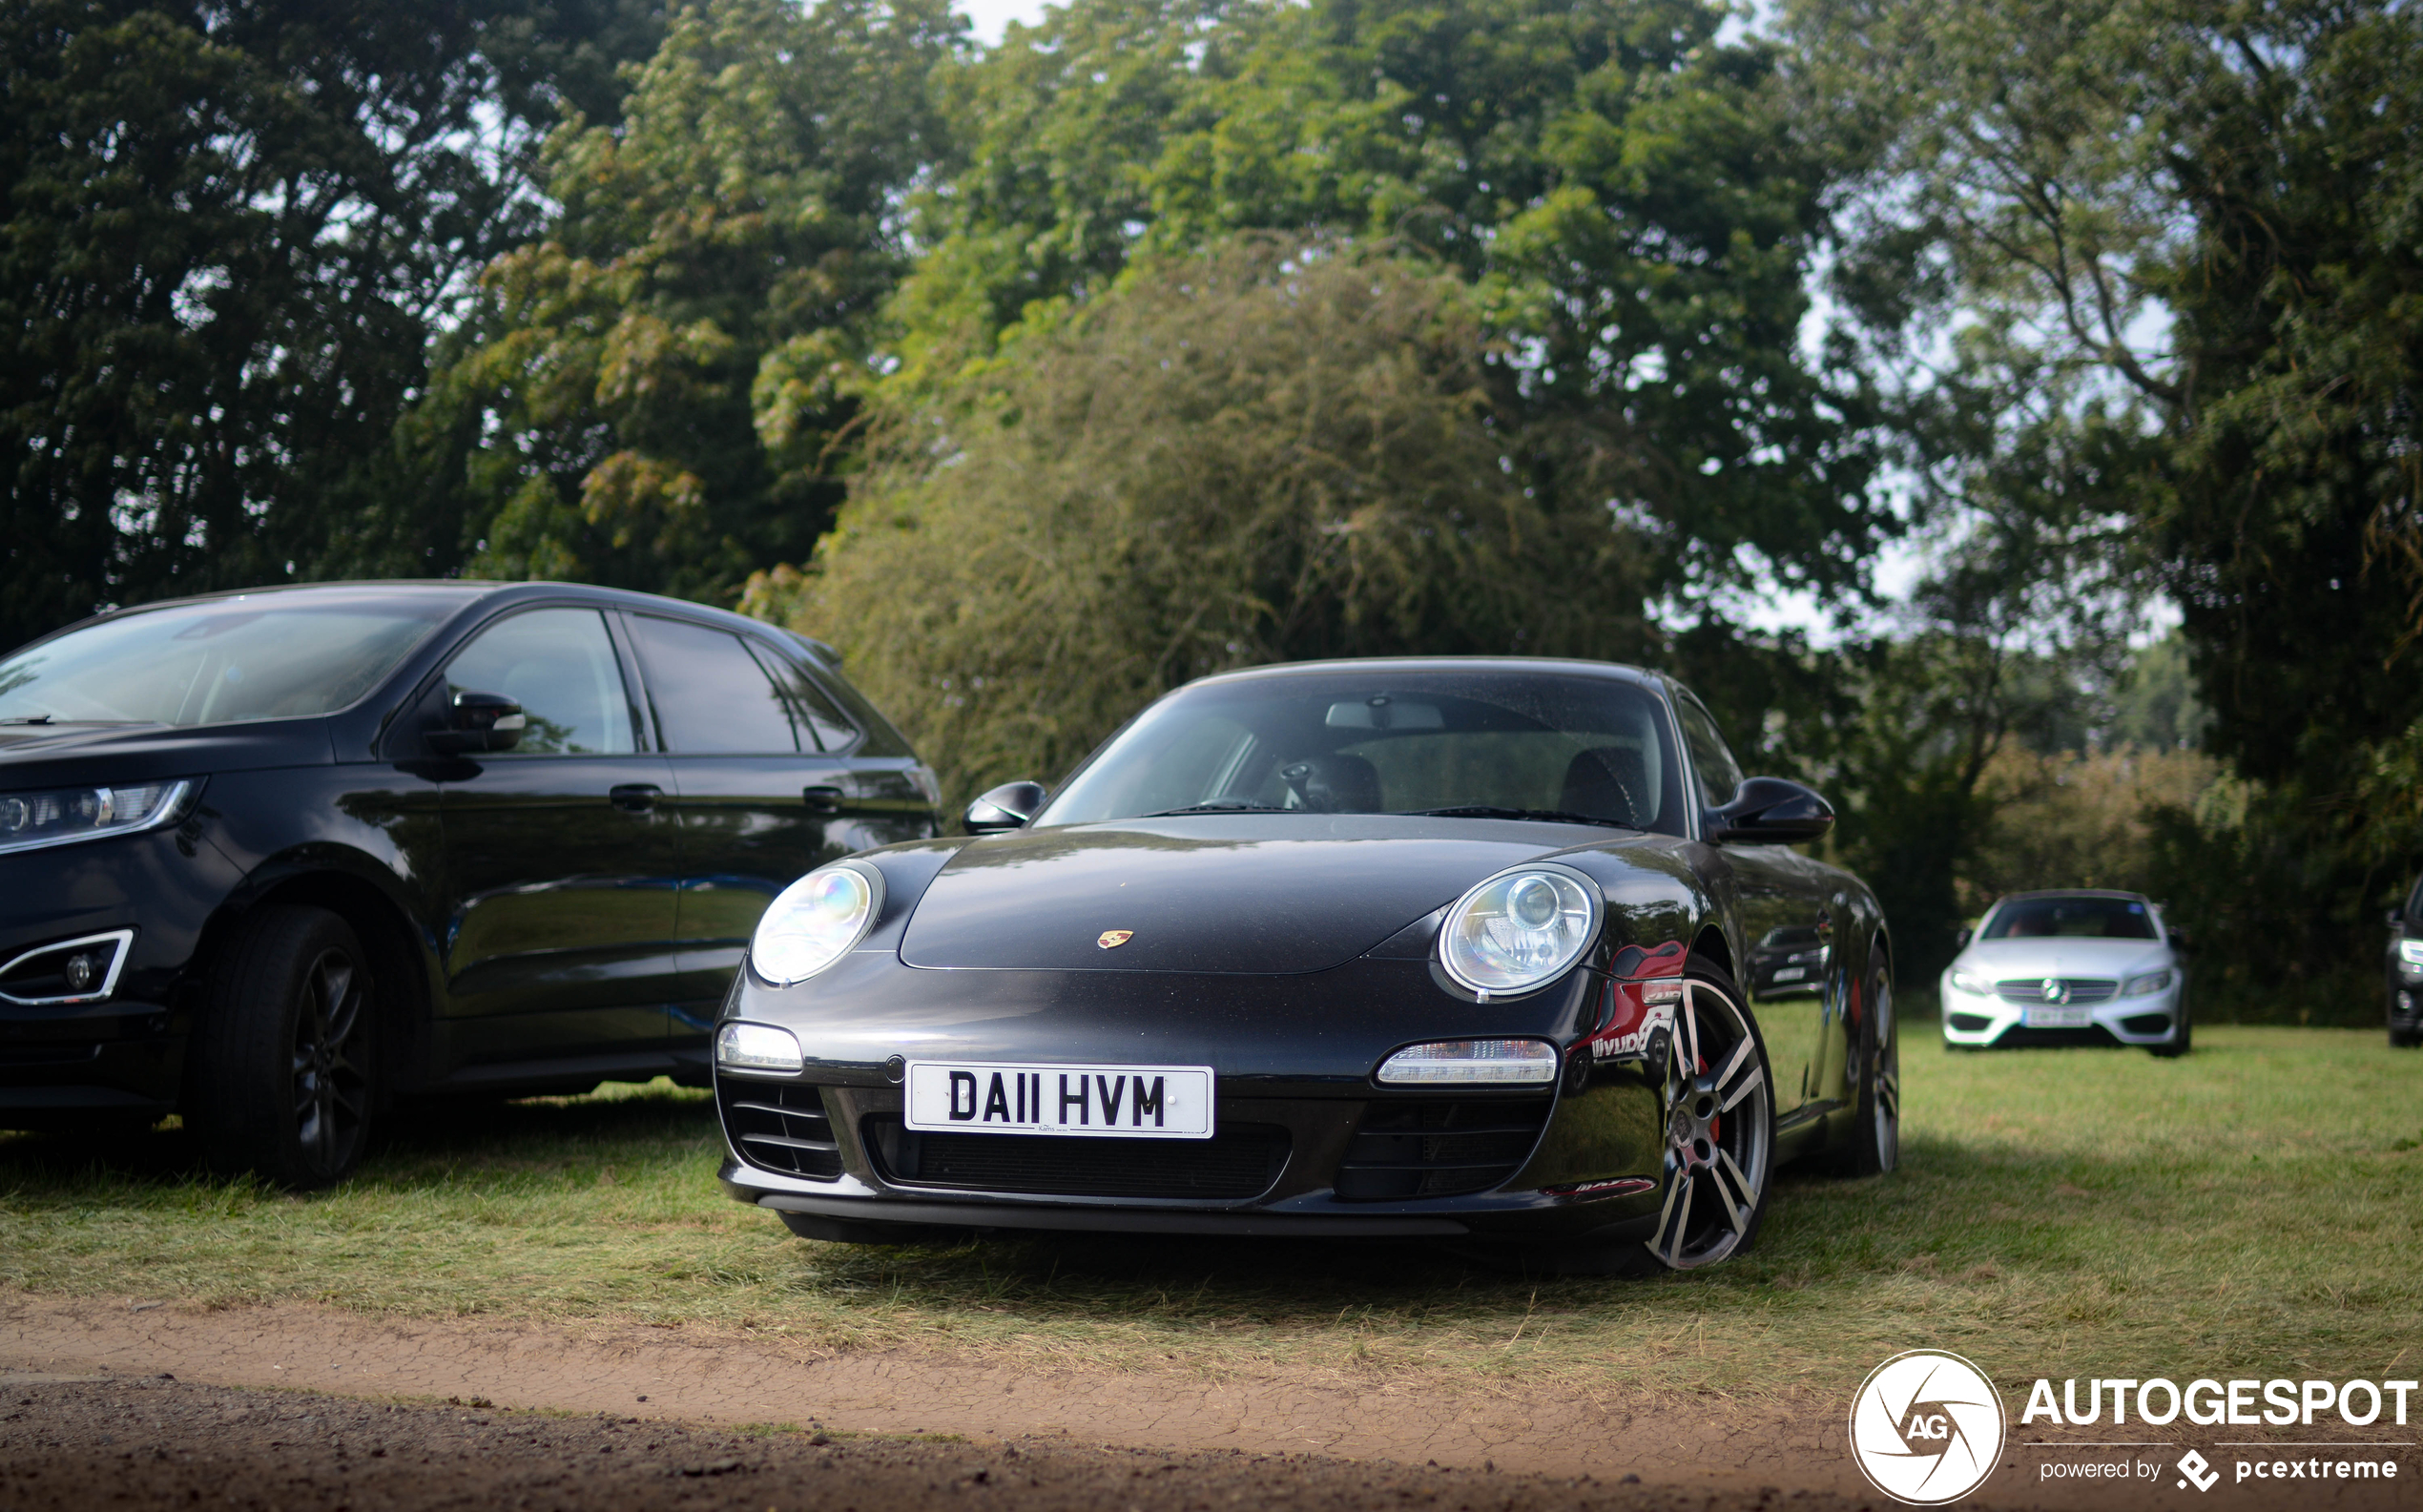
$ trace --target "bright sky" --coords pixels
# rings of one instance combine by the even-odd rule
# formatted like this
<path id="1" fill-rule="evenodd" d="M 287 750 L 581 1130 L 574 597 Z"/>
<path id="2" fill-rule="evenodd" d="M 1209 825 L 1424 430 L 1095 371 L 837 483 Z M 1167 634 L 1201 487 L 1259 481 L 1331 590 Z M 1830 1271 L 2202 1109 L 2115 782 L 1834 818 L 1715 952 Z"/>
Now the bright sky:
<path id="1" fill-rule="evenodd" d="M 986 46 L 997 44 L 1005 32 L 1006 27 L 1011 20 L 1033 25 L 1039 19 L 1045 7 L 1041 0 L 961 0 L 957 8 L 971 20 L 976 39 Z"/>

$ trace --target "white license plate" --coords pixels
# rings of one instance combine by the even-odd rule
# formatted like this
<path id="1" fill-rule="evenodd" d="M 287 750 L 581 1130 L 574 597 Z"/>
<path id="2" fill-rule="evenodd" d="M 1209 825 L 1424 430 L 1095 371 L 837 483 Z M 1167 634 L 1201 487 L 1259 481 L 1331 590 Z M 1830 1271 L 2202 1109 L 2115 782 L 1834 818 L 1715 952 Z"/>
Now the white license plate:
<path id="1" fill-rule="evenodd" d="M 2033 1006 L 2023 1009 L 2023 1025 L 2028 1027 L 2063 1028 L 2089 1026 L 2093 1022 L 2088 1008 L 2077 1006 Z"/>
<path id="2" fill-rule="evenodd" d="M 1202 1067 L 1041 1065 L 911 1062 L 906 1066 L 904 1123 L 911 1129 L 1035 1135 L 1207 1139 L 1213 1134 L 1213 1071 Z"/>

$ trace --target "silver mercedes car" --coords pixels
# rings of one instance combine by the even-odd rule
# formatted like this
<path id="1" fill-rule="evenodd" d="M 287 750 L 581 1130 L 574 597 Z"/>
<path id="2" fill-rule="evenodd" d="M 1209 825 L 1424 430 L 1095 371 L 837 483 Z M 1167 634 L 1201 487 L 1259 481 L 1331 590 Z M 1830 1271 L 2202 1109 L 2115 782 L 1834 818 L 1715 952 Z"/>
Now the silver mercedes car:
<path id="1" fill-rule="evenodd" d="M 2183 937 L 2165 922 L 2158 905 L 2141 894 L 2099 890 L 2020 892 L 1999 899 L 1962 942 L 1962 949 L 1940 978 L 1942 1035 L 1954 1048 L 2133 1045 L 2166 1058 L 2185 1054 L 2191 1043 Z"/>

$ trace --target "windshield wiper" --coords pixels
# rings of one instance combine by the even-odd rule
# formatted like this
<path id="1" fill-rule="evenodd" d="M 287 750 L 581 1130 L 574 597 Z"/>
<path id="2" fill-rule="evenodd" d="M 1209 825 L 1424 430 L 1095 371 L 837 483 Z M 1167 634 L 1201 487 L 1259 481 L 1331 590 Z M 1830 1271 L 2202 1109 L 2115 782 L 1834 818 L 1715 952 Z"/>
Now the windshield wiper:
<path id="1" fill-rule="evenodd" d="M 1211 800 L 1212 801 L 1159 811 L 1139 817 L 1167 817 L 1205 813 L 1266 813 L 1303 812 L 1240 799 Z"/>
<path id="2" fill-rule="evenodd" d="M 46 725 L 54 722 L 54 716 L 51 714 L 45 713 L 28 716 L 13 716 L 0 717 L 0 724 L 16 725 Z"/>
<path id="3" fill-rule="evenodd" d="M 1489 818 L 1579 823 L 1638 831 L 1639 826 L 1608 818 L 1567 811 L 1519 808 L 1485 805 L 1462 805 L 1418 811 L 1406 811 L 1410 816 Z"/>

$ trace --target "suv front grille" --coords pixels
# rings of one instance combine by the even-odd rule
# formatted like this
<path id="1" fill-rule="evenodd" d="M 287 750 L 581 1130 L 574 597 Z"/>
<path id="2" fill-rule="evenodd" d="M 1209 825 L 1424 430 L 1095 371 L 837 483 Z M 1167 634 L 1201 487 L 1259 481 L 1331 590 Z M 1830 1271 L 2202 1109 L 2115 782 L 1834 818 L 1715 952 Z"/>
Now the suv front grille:
<path id="1" fill-rule="evenodd" d="M 1335 1190 L 1340 1200 L 1394 1200 L 1463 1194 L 1491 1189 L 1512 1176 L 1534 1149 L 1554 1101 L 1551 1096 L 1514 1099 L 1407 1100 L 1371 1103 L 1338 1170 Z"/>
<path id="2" fill-rule="evenodd" d="M 1236 1201 L 1257 1196 L 1276 1181 L 1292 1147 L 1286 1129 L 1239 1123 L 1222 1128 L 1209 1140 L 923 1132 L 906 1129 L 896 1115 L 872 1115 L 863 1124 L 867 1144 L 889 1178 L 898 1184 L 1023 1194 Z"/>
<path id="3" fill-rule="evenodd" d="M 841 1160 L 818 1087 L 796 1084 L 750 1082 L 733 1078 L 717 1078 L 717 1096 L 726 1132 L 736 1153 L 754 1166 L 817 1179 L 831 1179 L 841 1174 Z"/>

